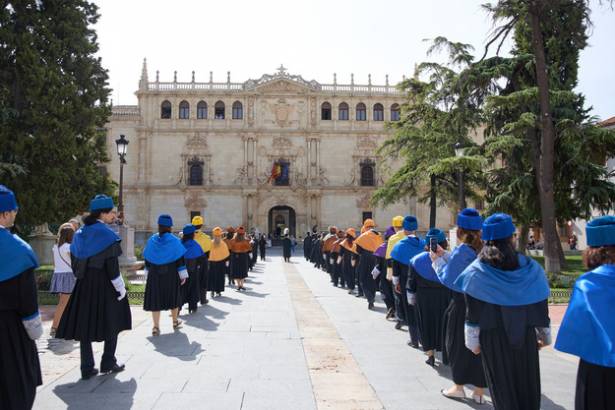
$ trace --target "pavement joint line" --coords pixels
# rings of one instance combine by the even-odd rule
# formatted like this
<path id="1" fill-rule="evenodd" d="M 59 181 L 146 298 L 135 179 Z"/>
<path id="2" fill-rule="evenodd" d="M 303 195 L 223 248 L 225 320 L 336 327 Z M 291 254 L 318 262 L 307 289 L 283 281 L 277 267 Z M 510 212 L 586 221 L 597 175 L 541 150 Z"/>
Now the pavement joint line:
<path id="1" fill-rule="evenodd" d="M 312 386 L 315 401 L 318 409 L 350 409 L 355 410 L 380 409 L 384 408 L 374 389 L 346 344 L 337 331 L 329 316 L 303 278 L 297 269 L 303 264 L 299 263 L 288 264 L 284 262 L 283 270 L 286 275 L 291 300 L 299 332 L 303 336 L 302 345 Z M 331 384 L 338 386 L 335 390 L 330 389 Z"/>

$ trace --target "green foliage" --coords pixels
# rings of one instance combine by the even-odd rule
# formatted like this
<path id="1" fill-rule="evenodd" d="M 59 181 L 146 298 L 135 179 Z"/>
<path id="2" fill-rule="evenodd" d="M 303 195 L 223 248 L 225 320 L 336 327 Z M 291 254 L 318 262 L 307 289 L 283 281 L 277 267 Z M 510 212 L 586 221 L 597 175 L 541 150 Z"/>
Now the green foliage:
<path id="1" fill-rule="evenodd" d="M 384 142 L 378 152 L 393 164 L 401 164 L 373 196 L 372 202 L 386 205 L 409 196 L 418 196 L 421 202 L 429 201 L 432 209 L 431 220 L 435 220 L 435 205 L 456 202 L 459 188 L 457 174 L 460 170 L 464 172 L 466 191 L 469 196 L 476 196 L 475 188 L 480 184 L 482 170 L 486 164 L 478 149 L 471 152 L 475 146 L 469 134 L 482 121 L 477 96 L 468 94 L 462 85 L 456 68 L 467 66 L 472 60 L 470 45 L 451 42 L 441 36 L 432 42 L 429 53 L 447 51 L 450 62 L 446 65 L 429 62 L 418 64 L 414 77 L 401 83 L 400 88 L 408 93 L 408 101 L 401 106 L 401 120 L 388 124 L 394 134 Z M 469 154 L 463 158 L 455 157 L 454 147 L 456 143 L 462 143 Z"/>
<path id="2" fill-rule="evenodd" d="M 20 207 L 17 223 L 21 225 L 37 225 L 44 222 L 58 223 L 86 209 L 89 199 L 98 192 L 112 193 L 113 185 L 99 167 L 107 161 L 105 134 L 104 127 L 110 113 L 107 100 L 110 91 L 107 85 L 108 75 L 95 54 L 98 50 L 96 34 L 92 27 L 98 19 L 97 6 L 84 0 L 48 1 L 23 0 L 6 2 L 0 13 L 0 89 L 0 182 L 6 184 L 16 192 Z"/>

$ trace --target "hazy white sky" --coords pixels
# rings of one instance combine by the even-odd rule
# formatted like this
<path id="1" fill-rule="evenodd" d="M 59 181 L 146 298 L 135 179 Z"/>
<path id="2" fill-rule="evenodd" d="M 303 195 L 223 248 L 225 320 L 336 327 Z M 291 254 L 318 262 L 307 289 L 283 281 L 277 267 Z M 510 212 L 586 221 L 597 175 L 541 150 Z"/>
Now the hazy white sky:
<path id="1" fill-rule="evenodd" d="M 155 80 L 155 71 L 160 70 L 160 81 L 172 81 L 174 69 L 178 71 L 178 81 L 190 81 L 192 69 L 196 71 L 196 81 L 209 81 L 209 70 L 214 72 L 214 81 L 226 82 L 226 72 L 231 70 L 231 81 L 239 82 L 273 72 L 282 63 L 289 69 L 289 73 L 302 75 L 306 80 L 314 79 L 322 83 L 333 83 L 333 72 L 337 72 L 338 83 L 350 83 L 350 73 L 355 73 L 355 84 L 366 84 L 368 73 L 372 73 L 372 84 L 383 84 L 388 73 L 392 84 L 411 74 L 415 63 L 427 60 L 425 39 L 443 35 L 452 40 L 473 44 L 480 55 L 492 24 L 479 5 L 487 0 L 410 1 L 406 0 L 233 0 L 229 1 L 195 0 L 96 0 L 101 16 L 97 28 L 103 64 L 109 71 L 114 104 L 136 104 L 134 93 L 137 89 L 143 57 L 147 57 L 150 81 Z M 589 47 L 581 54 L 580 81 L 579 88 L 594 108 L 593 114 L 604 119 L 615 115 L 615 13 L 596 1 L 592 16 L 594 23 Z"/>

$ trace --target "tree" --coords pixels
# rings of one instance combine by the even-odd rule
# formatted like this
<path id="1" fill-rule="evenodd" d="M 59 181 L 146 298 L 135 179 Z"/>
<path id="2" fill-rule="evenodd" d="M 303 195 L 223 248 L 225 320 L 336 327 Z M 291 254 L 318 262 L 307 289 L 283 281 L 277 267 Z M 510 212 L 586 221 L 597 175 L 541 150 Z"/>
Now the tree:
<path id="1" fill-rule="evenodd" d="M 532 55 L 536 101 L 539 109 L 535 118 L 537 133 L 531 147 L 534 152 L 536 177 L 540 207 L 540 216 L 544 237 L 545 267 L 548 272 L 559 273 L 561 268 L 561 246 L 556 228 L 556 188 L 555 173 L 556 151 L 556 128 L 554 124 L 552 102 L 558 91 L 570 92 L 570 77 L 576 77 L 578 52 L 586 46 L 587 34 L 587 26 L 590 22 L 589 17 L 589 2 L 585 0 L 500 0 L 496 3 L 486 5 L 487 10 L 491 13 L 495 22 L 503 24 L 496 29 L 485 50 L 485 56 L 490 46 L 499 40 L 498 51 L 509 33 L 514 32 L 518 49 Z M 528 114 L 524 120 L 532 119 Z M 569 41 L 564 43 L 563 37 Z"/>
<path id="2" fill-rule="evenodd" d="M 419 201 L 430 203 L 430 227 L 435 227 L 436 221 L 437 205 L 456 202 L 459 186 L 456 176 L 459 171 L 465 172 L 467 191 L 470 196 L 476 196 L 473 189 L 477 184 L 484 161 L 480 156 L 472 155 L 471 148 L 475 146 L 469 134 L 481 121 L 479 107 L 474 98 L 464 93 L 459 86 L 459 78 L 455 67 L 466 67 L 472 60 L 470 45 L 451 42 L 440 36 L 434 40 L 427 54 L 443 50 L 448 51 L 449 65 L 443 65 L 427 61 L 417 66 L 414 77 L 401 83 L 400 88 L 408 93 L 408 101 L 401 106 L 402 117 L 400 121 L 388 124 L 394 131 L 392 137 L 386 140 L 378 152 L 395 165 L 402 164 L 374 195 L 372 201 L 386 205 L 408 196 L 419 196 Z M 461 143 L 468 148 L 468 155 L 463 158 L 456 158 L 454 148 L 456 143 Z M 428 77 L 427 81 L 421 81 L 421 76 Z"/>
<path id="3" fill-rule="evenodd" d="M 97 6 L 84 0 L 46 1 L 25 0 L 6 2 L 0 13 L 0 138 L 0 182 L 9 186 L 16 192 L 20 204 L 19 223 L 23 225 L 37 225 L 45 222 L 58 223 L 86 209 L 88 201 L 97 192 L 112 192 L 113 185 L 101 168 L 107 160 L 104 126 L 110 113 L 107 101 L 110 90 L 107 85 L 108 75 L 95 54 L 98 50 L 96 32 L 91 28 L 98 20 Z"/>

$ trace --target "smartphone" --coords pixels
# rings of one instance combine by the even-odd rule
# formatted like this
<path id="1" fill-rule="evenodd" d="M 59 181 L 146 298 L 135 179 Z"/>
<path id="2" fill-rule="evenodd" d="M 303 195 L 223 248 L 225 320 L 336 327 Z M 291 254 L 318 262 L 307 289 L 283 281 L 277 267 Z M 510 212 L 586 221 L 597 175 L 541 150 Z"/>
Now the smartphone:
<path id="1" fill-rule="evenodd" d="M 433 237 L 429 239 L 431 240 L 430 241 L 429 244 L 431 252 L 437 253 L 437 249 L 438 243 L 437 238 Z"/>

